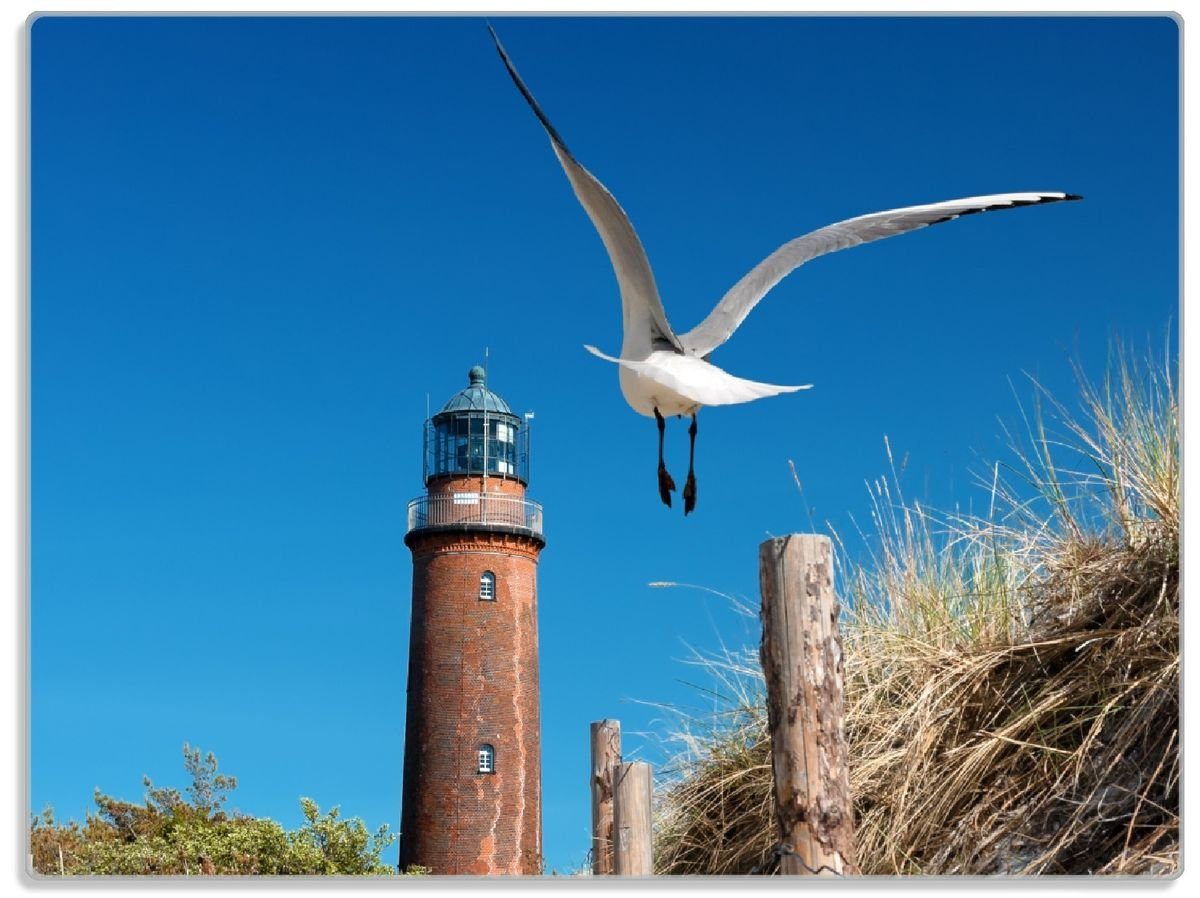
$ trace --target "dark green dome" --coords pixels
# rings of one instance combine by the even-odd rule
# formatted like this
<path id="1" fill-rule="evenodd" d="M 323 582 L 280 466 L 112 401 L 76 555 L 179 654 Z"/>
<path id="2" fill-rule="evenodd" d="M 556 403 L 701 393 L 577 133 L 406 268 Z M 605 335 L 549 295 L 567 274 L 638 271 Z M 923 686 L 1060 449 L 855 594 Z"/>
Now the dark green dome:
<path id="1" fill-rule="evenodd" d="M 478 365 L 470 368 L 468 387 L 451 397 L 439 414 L 456 413 L 475 411 L 500 414 L 516 417 L 507 403 L 499 396 L 486 387 L 486 370 Z"/>

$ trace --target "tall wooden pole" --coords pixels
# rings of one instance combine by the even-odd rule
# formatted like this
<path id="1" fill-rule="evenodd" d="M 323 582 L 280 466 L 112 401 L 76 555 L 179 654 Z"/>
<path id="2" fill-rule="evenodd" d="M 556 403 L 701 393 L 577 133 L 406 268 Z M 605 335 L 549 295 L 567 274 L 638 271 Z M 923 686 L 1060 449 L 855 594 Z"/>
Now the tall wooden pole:
<path id="1" fill-rule="evenodd" d="M 619 720 L 606 719 L 590 723 L 591 745 L 592 844 L 592 867 L 594 875 L 610 875 L 614 872 L 613 847 L 613 802 L 615 769 L 621 760 L 621 734 Z"/>
<path id="2" fill-rule="evenodd" d="M 829 537 L 795 534 L 762 542 L 759 554 L 763 633 L 760 656 L 766 684 L 782 874 L 856 874 L 852 808 L 844 727 L 843 658 L 837 623 L 838 608 L 833 588 L 833 553 Z"/>
<path id="3" fill-rule="evenodd" d="M 621 763 L 616 769 L 614 784 L 614 872 L 618 875 L 628 876 L 649 875 L 653 874 L 651 810 L 652 774 L 650 765 L 645 762 Z"/>

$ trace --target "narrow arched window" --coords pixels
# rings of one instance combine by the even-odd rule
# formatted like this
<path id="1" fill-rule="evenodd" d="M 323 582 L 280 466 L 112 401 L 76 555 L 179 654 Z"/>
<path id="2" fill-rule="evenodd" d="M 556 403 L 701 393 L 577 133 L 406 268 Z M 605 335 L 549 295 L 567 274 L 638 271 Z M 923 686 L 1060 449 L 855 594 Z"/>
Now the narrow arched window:
<path id="1" fill-rule="evenodd" d="M 484 571 L 480 578 L 479 593 L 479 599 L 482 601 L 495 601 L 495 576 L 493 572 L 489 571 Z"/>
<path id="2" fill-rule="evenodd" d="M 478 750 L 478 772 L 490 774 L 495 772 L 495 752 L 493 746 L 489 744 L 482 744 Z"/>

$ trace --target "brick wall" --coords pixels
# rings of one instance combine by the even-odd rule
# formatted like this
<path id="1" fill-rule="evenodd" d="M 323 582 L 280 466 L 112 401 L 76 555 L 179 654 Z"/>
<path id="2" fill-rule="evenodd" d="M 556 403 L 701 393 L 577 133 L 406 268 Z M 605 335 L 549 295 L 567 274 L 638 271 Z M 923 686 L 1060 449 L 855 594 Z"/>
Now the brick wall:
<path id="1" fill-rule="evenodd" d="M 400 864 L 421 864 L 437 874 L 532 874 L 540 872 L 541 833 L 540 731 L 536 605 L 536 568 L 540 542 L 524 536 L 465 531 L 410 535 L 414 564 Z M 495 747 L 495 773 L 478 773 L 478 748 L 485 743 Z M 495 574 L 495 601 L 479 600 L 480 575 L 486 570 Z"/>
<path id="2" fill-rule="evenodd" d="M 428 485 L 427 492 L 429 496 L 448 495 L 459 492 L 476 492 L 499 493 L 524 499 L 526 488 L 519 480 L 491 475 L 485 479 L 480 475 L 474 476 L 445 476 L 434 479 Z"/>

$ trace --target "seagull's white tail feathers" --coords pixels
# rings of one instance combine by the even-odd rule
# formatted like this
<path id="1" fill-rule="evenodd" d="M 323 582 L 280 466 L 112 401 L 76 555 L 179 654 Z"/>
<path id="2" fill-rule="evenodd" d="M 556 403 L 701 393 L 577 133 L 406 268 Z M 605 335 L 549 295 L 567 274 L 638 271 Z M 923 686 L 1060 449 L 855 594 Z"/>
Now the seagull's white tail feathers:
<path id="1" fill-rule="evenodd" d="M 584 348 L 590 353 L 604 360 L 620 364 L 622 360 L 611 356 L 604 353 L 594 346 L 588 344 L 584 344 Z"/>
<path id="2" fill-rule="evenodd" d="M 646 360 L 631 360 L 612 357 L 589 345 L 585 345 L 586 350 L 600 358 L 617 364 L 636 373 L 682 400 L 701 406 L 736 404 L 811 388 L 812 384 L 785 386 L 757 382 L 737 377 L 701 359 L 667 351 L 652 352 Z"/>
<path id="3" fill-rule="evenodd" d="M 813 384 L 795 385 L 776 385 L 753 381 L 731 375 L 720 369 L 710 365 L 721 375 L 721 381 L 705 391 L 708 398 L 700 403 L 707 406 L 743 403 L 763 398 L 810 389 Z"/>

